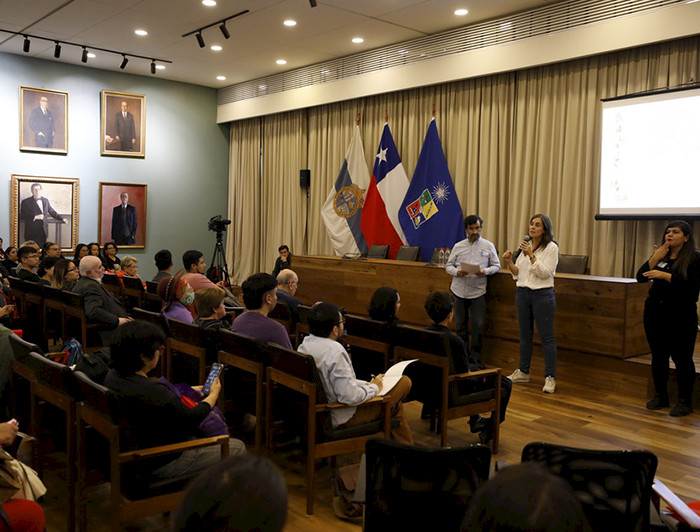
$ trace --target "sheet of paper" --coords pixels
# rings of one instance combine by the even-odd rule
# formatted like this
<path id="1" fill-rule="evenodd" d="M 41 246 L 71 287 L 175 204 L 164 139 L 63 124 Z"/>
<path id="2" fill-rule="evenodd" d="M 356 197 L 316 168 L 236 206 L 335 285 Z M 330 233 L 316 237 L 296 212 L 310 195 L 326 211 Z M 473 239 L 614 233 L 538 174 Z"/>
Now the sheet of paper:
<path id="1" fill-rule="evenodd" d="M 384 375 L 382 382 L 382 388 L 378 394 L 378 396 L 383 396 L 390 392 L 400 379 L 406 367 L 411 363 L 418 359 L 411 359 L 402 361 L 390 367 Z"/>
<path id="2" fill-rule="evenodd" d="M 479 272 L 481 268 L 478 266 L 479 265 L 462 262 L 461 261 L 460 266 L 461 270 L 466 272 L 469 274 L 475 274 Z"/>

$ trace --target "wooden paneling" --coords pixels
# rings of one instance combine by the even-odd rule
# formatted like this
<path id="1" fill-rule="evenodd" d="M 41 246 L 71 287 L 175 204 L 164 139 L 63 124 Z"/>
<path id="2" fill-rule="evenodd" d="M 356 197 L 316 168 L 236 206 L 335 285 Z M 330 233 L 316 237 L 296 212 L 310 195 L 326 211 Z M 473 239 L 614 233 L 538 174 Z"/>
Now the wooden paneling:
<path id="1" fill-rule="evenodd" d="M 562 348 L 622 358 L 640 355 L 649 352 L 642 325 L 643 304 L 648 290 L 648 284 L 639 284 L 633 279 L 599 277 L 569 274 L 557 274 L 555 282 L 557 309 L 555 316 L 555 334 L 558 346 Z M 449 290 L 451 278 L 443 269 L 423 263 L 373 259 L 351 260 L 334 257 L 294 256 L 294 267 L 301 281 L 296 296 L 309 305 L 322 300 L 333 301 L 354 314 L 365 315 L 372 293 L 381 286 L 392 286 L 399 291 L 402 303 L 400 317 L 402 321 L 422 326 L 429 322 L 423 306 L 426 295 L 435 290 Z M 518 322 L 514 303 L 515 284 L 509 272 L 503 271 L 489 279 L 487 295 L 487 312 L 486 335 L 511 340 L 518 340 Z"/>

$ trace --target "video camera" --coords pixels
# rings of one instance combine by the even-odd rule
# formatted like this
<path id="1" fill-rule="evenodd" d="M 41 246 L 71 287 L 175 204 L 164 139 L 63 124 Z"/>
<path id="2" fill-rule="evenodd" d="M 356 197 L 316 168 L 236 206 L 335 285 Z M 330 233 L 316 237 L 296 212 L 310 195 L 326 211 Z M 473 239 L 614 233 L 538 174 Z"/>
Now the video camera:
<path id="1" fill-rule="evenodd" d="M 215 232 L 220 233 L 227 230 L 226 226 L 231 224 L 231 220 L 225 219 L 220 215 L 217 215 L 209 219 L 208 225 L 208 229 Z"/>

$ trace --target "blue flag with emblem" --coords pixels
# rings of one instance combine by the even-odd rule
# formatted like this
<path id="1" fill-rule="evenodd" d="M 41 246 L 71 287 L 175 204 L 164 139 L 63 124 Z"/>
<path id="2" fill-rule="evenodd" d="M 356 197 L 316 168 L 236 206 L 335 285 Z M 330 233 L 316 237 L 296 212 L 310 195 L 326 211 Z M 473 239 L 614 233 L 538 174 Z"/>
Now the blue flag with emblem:
<path id="1" fill-rule="evenodd" d="M 421 260 L 427 262 L 431 260 L 434 248 L 439 247 L 451 248 L 455 243 L 465 238 L 462 209 L 456 194 L 444 154 L 434 118 L 429 126 L 409 188 L 399 210 L 399 221 L 410 246 L 420 246 Z"/>

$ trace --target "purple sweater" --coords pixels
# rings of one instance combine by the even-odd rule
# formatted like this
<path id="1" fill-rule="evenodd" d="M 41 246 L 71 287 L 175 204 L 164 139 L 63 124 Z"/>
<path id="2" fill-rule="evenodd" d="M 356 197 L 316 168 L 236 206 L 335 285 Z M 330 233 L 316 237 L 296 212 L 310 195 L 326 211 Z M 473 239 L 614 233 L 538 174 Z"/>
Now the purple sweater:
<path id="1" fill-rule="evenodd" d="M 163 313 L 164 316 L 169 319 L 173 319 L 187 323 L 192 323 L 194 319 L 192 315 L 188 309 L 184 305 L 178 301 L 173 301 Z"/>
<path id="2" fill-rule="evenodd" d="M 276 321 L 257 312 L 246 311 L 235 319 L 231 328 L 232 332 L 248 335 L 264 342 L 274 342 L 288 349 L 292 349 L 290 338 L 284 327 Z"/>

